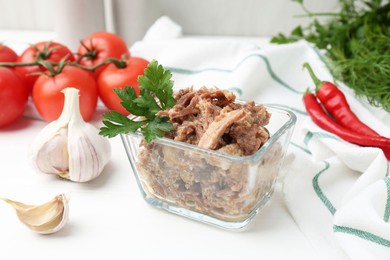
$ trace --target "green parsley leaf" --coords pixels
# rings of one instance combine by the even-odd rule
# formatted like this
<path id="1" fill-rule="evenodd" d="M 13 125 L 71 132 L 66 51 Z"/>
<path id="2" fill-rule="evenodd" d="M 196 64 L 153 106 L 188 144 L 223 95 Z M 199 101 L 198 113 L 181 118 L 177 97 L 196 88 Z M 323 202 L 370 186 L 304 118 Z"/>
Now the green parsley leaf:
<path id="1" fill-rule="evenodd" d="M 175 101 L 173 95 L 173 82 L 171 79 L 172 75 L 170 71 L 164 69 L 162 65 L 159 65 L 157 61 L 153 60 L 144 71 L 144 75 L 138 77 L 140 92 L 138 97 L 133 87 L 127 86 L 114 90 L 121 100 L 121 105 L 133 115 L 144 119 L 140 121 L 136 121 L 115 111 L 110 111 L 102 116 L 107 120 L 103 120 L 104 127 L 100 128 L 99 134 L 108 137 L 113 137 L 119 134 L 124 134 L 140 130 L 144 136 L 145 140 L 149 142 L 158 137 L 163 137 L 165 132 L 174 130 L 173 125 L 169 122 L 169 118 L 164 116 L 156 116 L 157 112 L 175 106 Z"/>
<path id="2" fill-rule="evenodd" d="M 169 122 L 168 121 L 169 117 L 162 117 L 156 116 L 153 121 L 148 122 L 148 123 L 145 127 L 141 128 L 141 132 L 142 132 L 144 136 L 146 141 L 148 142 L 152 141 L 155 137 L 163 137 L 165 131 L 169 131 L 174 130 L 174 129 L 173 125 Z"/>
<path id="3" fill-rule="evenodd" d="M 163 110 L 174 106 L 175 102 L 173 95 L 173 81 L 171 81 L 172 74 L 169 70 L 165 70 L 162 65 L 160 65 L 156 62 L 152 61 L 148 67 L 144 72 L 144 75 L 138 77 L 138 81 L 142 88 L 155 94 L 159 100 L 161 104 Z"/>
<path id="4" fill-rule="evenodd" d="M 141 127 L 147 122 L 143 121 L 135 121 L 131 120 L 127 117 L 115 111 L 110 111 L 110 112 L 102 116 L 108 120 L 106 120 L 102 121 L 105 126 L 106 127 L 101 127 L 100 130 L 99 134 L 105 136 L 109 137 L 113 137 L 119 134 L 123 133 L 134 132 Z"/>

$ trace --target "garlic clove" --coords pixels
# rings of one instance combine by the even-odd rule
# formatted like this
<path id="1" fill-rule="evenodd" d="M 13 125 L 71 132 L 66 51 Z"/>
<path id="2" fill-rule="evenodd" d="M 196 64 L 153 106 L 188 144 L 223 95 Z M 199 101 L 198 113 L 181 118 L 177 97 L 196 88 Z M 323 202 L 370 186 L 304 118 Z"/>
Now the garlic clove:
<path id="1" fill-rule="evenodd" d="M 38 233 L 43 234 L 50 234 L 58 231 L 67 223 L 69 216 L 69 211 L 68 200 L 65 194 L 60 194 L 55 197 L 51 200 L 43 204 L 39 205 L 29 205 L 16 201 L 11 200 L 6 198 L 0 198 L 4 201 L 13 207 L 16 211 L 16 213 L 20 221 L 32 230 Z"/>
<path id="2" fill-rule="evenodd" d="M 61 128 L 57 131 L 56 131 L 52 138 L 41 144 L 40 148 L 37 152 L 36 157 L 39 158 L 46 158 L 44 159 L 36 160 L 36 164 L 39 170 L 45 173 L 49 173 L 61 175 L 67 173 L 68 169 L 68 160 L 69 162 L 67 145 L 68 143 L 67 132 L 67 128 Z"/>
<path id="3" fill-rule="evenodd" d="M 32 145 L 33 160 L 40 171 L 45 173 L 54 174 L 66 179 L 77 182 L 87 182 L 99 176 L 110 159 L 111 153 L 111 149 L 109 141 L 99 134 L 99 130 L 94 126 L 84 121 L 80 113 L 79 100 L 79 90 L 74 88 L 67 88 L 62 91 L 65 96 L 63 111 L 58 119 L 48 124 L 36 137 Z"/>
<path id="4" fill-rule="evenodd" d="M 67 178 L 76 182 L 85 182 L 93 179 L 100 175 L 108 161 L 109 157 L 105 155 L 110 151 L 110 146 L 108 146 L 106 141 L 101 140 L 102 136 L 98 135 L 98 129 L 91 125 L 86 124 L 81 127 L 77 127 L 77 131 L 70 123 L 69 127 L 68 146 L 69 158 L 69 170 Z"/>

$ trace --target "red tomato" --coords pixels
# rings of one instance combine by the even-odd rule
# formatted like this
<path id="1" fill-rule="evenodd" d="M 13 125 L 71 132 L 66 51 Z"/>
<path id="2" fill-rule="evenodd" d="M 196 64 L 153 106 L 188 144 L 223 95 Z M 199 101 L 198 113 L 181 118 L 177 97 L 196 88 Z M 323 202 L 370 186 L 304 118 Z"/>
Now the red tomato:
<path id="1" fill-rule="evenodd" d="M 148 66 L 149 62 L 147 60 L 140 58 L 134 57 L 127 59 L 127 66 L 124 68 L 117 68 L 114 64 L 110 64 L 106 69 L 102 71 L 98 79 L 98 90 L 99 96 L 104 104 L 110 109 L 121 113 L 125 115 L 129 115 L 129 112 L 120 104 L 121 100 L 113 90 L 116 88 L 123 88 L 127 85 L 135 88 L 137 95 L 139 95 L 138 81 L 137 80 L 138 76 L 144 74 L 144 69 Z"/>
<path id="2" fill-rule="evenodd" d="M 75 58 L 72 52 L 65 46 L 59 43 L 53 42 L 40 42 L 27 48 L 19 57 L 17 61 L 20 62 L 29 63 L 41 60 L 46 60 L 52 62 L 58 62 L 68 54 L 66 61 L 74 61 Z M 30 93 L 35 82 L 40 75 L 33 75 L 30 73 L 42 72 L 46 70 L 43 66 L 23 66 L 21 67 L 15 67 L 15 72 L 16 70 L 25 82 Z"/>
<path id="3" fill-rule="evenodd" d="M 97 91 L 96 82 L 91 72 L 73 66 L 65 66 L 62 71 L 62 72 L 54 76 L 40 75 L 34 85 L 32 94 L 33 102 L 39 113 L 48 122 L 58 119 L 62 111 L 64 102 L 64 94 L 60 91 L 68 87 L 73 87 L 79 89 L 80 101 L 80 111 L 85 121 L 88 121 L 92 116 L 96 109 L 97 101 Z"/>
<path id="4" fill-rule="evenodd" d="M 4 45 L 0 44 L 0 62 L 16 62 L 18 57 L 18 55 L 10 48 Z"/>
<path id="5" fill-rule="evenodd" d="M 108 58 L 113 58 L 120 59 L 124 54 L 126 58 L 130 56 L 129 50 L 126 43 L 122 38 L 115 34 L 107 32 L 97 32 L 90 35 L 82 40 L 82 44 L 78 48 L 78 55 L 88 55 L 80 59 L 79 63 L 86 66 L 94 66 L 100 64 Z M 107 65 L 95 69 L 95 74 L 96 78 Z"/>
<path id="6" fill-rule="evenodd" d="M 12 123 L 22 116 L 26 106 L 28 98 L 28 92 L 23 82 L 13 70 L 4 67 L 0 67 L 0 127 L 2 127 Z"/>

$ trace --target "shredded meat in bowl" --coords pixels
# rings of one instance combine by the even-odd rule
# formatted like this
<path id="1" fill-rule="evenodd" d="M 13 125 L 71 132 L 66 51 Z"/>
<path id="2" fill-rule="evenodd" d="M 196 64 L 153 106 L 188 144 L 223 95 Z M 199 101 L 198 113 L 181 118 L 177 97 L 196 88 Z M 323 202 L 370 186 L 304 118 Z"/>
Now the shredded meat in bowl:
<path id="1" fill-rule="evenodd" d="M 233 152 L 236 155 L 249 155 L 253 154 L 268 140 L 269 136 L 268 132 L 265 127 L 269 122 L 270 116 L 266 109 L 263 105 L 257 105 L 252 101 L 244 104 L 234 103 L 236 96 L 231 92 L 214 88 L 210 89 L 204 87 L 196 91 L 191 87 L 186 89 L 181 90 L 175 95 L 176 105 L 168 111 L 159 112 L 159 115 L 165 115 L 169 117 L 176 130 L 169 133 L 167 137 L 176 140 L 227 153 Z M 234 144 L 235 149 L 224 148 L 225 146 Z"/>
<path id="2" fill-rule="evenodd" d="M 200 153 L 154 142 L 150 144 L 142 142 L 142 148 L 139 153 L 137 167 L 142 184 L 149 195 L 172 204 L 224 220 L 237 221 L 244 219 L 253 211 L 264 196 L 268 196 L 269 191 L 277 176 L 276 162 L 282 157 L 278 145 L 266 148 L 272 151 L 260 164 L 237 163 L 228 159 L 211 157 Z M 266 143 L 270 136 L 266 126 L 269 122 L 271 116 L 265 106 L 256 104 L 252 101 L 244 103 L 236 102 L 236 96 L 231 92 L 214 88 L 208 88 L 204 87 L 197 90 L 191 87 L 178 91 L 175 95 L 176 105 L 171 109 L 159 112 L 159 116 L 168 116 L 176 129 L 166 134 L 167 138 L 240 157 L 253 155 Z"/>

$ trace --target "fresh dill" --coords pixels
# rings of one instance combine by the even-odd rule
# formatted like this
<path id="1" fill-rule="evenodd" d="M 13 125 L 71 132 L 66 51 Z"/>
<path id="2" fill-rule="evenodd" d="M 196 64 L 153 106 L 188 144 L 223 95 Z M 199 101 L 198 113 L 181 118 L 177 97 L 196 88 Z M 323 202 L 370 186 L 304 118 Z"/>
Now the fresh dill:
<path id="1" fill-rule="evenodd" d="M 368 1 L 358 0 L 339 0 L 341 9 L 338 13 L 322 14 L 312 13 L 304 7 L 304 0 L 293 0 L 301 5 L 306 16 L 312 19 L 307 27 L 298 26 L 287 36 L 283 34 L 279 34 L 272 38 L 270 42 L 282 44 L 293 42 L 303 39 L 314 44 L 317 48 L 325 50 L 327 58 L 326 61 L 331 72 L 336 79 L 341 81 L 354 90 L 357 95 L 365 96 L 372 105 L 381 107 L 387 111 L 390 111 L 390 0 L 372 0 Z M 315 18 L 319 16 L 328 16 L 329 20 L 322 22 Z"/>

